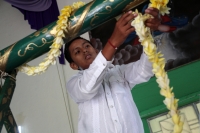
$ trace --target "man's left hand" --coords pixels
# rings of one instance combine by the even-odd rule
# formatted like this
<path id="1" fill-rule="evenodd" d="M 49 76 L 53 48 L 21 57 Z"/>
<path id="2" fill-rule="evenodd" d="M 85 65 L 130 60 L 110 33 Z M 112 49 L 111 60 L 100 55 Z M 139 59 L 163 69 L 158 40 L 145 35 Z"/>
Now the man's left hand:
<path id="1" fill-rule="evenodd" d="M 151 29 L 152 30 L 158 30 L 159 25 L 161 24 L 161 20 L 159 12 L 159 10 L 155 8 L 150 7 L 146 9 L 145 12 L 145 13 L 149 14 L 153 16 L 153 18 L 151 18 L 147 20 L 146 19 L 145 25 Z"/>
<path id="2" fill-rule="evenodd" d="M 158 30 L 162 32 L 166 32 L 170 30 L 170 27 L 167 25 L 165 25 L 161 24 L 161 18 L 159 12 L 159 10 L 155 8 L 151 7 L 150 7 L 146 9 L 145 12 L 145 13 L 149 14 L 153 16 L 153 18 L 150 18 L 146 20 L 145 25 L 151 29 L 152 30 Z"/>

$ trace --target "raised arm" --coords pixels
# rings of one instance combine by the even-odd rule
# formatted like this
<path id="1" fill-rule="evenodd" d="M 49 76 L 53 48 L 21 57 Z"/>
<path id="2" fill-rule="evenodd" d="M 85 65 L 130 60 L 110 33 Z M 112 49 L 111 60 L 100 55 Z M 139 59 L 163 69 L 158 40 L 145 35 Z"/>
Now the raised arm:
<path id="1" fill-rule="evenodd" d="M 123 43 L 130 33 L 134 31 L 135 30 L 131 25 L 131 20 L 132 20 L 137 16 L 134 14 L 132 14 L 132 11 L 130 11 L 122 15 L 118 21 L 117 22 L 115 26 L 115 28 L 113 32 L 113 33 L 108 41 L 102 51 L 102 53 L 107 60 L 111 60 L 112 59 L 114 54 L 119 46 Z"/>
<path id="2" fill-rule="evenodd" d="M 129 82 L 131 88 L 137 84 L 139 84 L 147 81 L 153 76 L 152 69 L 152 64 L 149 62 L 147 57 L 146 54 L 143 53 L 141 56 L 140 60 L 139 60 L 136 62 L 131 63 L 126 65 L 118 66 L 115 68 L 119 70 L 120 74 L 122 74 L 125 79 Z M 160 30 L 159 28 L 161 20 L 160 21 L 159 13 L 158 9 L 152 8 L 147 8 L 144 12 L 150 14 L 154 17 L 149 19 L 145 23 L 147 27 L 148 27 L 152 30 Z"/>
<path id="3" fill-rule="evenodd" d="M 152 65 L 149 61 L 146 55 L 146 54 L 143 53 L 141 56 L 141 57 L 138 61 L 134 62 L 124 65 L 120 66 L 116 66 L 116 70 L 117 68 L 119 72 L 123 77 L 129 84 L 131 89 L 137 84 L 144 83 L 142 82 L 146 82 L 153 76 L 152 69 Z"/>

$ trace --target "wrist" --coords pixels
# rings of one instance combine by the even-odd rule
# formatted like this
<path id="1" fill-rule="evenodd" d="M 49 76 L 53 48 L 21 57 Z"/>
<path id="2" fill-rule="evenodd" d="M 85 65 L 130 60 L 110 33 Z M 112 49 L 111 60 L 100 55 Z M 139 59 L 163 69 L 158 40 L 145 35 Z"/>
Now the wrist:
<path id="1" fill-rule="evenodd" d="M 116 40 L 116 37 L 112 37 L 112 36 L 108 39 L 115 47 L 119 47 L 121 44 L 118 37 Z"/>
<path id="2" fill-rule="evenodd" d="M 110 39 L 108 39 L 108 44 L 113 48 L 116 50 L 118 49 L 118 47 L 114 45 Z"/>

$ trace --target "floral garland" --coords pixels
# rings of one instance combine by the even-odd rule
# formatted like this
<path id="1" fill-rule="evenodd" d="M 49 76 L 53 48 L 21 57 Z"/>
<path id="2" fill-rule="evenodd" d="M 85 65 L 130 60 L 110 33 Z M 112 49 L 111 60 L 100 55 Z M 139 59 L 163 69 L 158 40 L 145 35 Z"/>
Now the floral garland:
<path id="1" fill-rule="evenodd" d="M 157 79 L 158 80 L 156 80 L 159 85 L 160 89 L 161 87 L 160 94 L 163 95 L 165 98 L 164 103 L 170 112 L 169 112 L 172 117 L 172 120 L 174 124 L 174 133 L 181 133 L 182 131 L 183 125 L 183 121 L 180 120 L 181 118 L 179 113 L 177 109 L 178 105 L 178 99 L 176 99 L 173 92 L 172 93 L 173 88 L 171 88 L 170 89 L 168 76 L 164 69 L 165 65 L 165 60 L 160 52 L 157 53 L 156 50 L 157 51 L 156 45 L 154 44 L 154 40 L 151 34 L 150 28 L 146 27 L 145 26 L 144 22 L 149 18 L 153 16 L 146 14 L 143 15 L 136 10 L 136 13 L 139 15 L 132 21 L 131 25 L 135 27 L 137 35 L 139 36 L 139 40 L 143 46 L 144 47 L 144 51 L 148 57 L 153 66 L 153 72 L 155 75 Z M 168 0 L 150 0 L 151 4 L 148 6 L 153 7 L 159 9 L 160 12 L 163 16 L 166 12 L 166 14 L 170 14 L 169 13 L 170 8 L 167 7 Z"/>
<path id="2" fill-rule="evenodd" d="M 65 6 L 61 11 L 61 13 L 59 17 L 58 16 L 59 20 L 57 21 L 56 30 L 56 36 L 53 43 L 50 47 L 51 48 L 47 55 L 47 56 L 39 65 L 34 67 L 27 64 L 25 64 L 19 67 L 18 68 L 19 71 L 28 75 L 31 76 L 37 75 L 43 73 L 47 70 L 50 65 L 55 65 L 56 63 L 56 58 L 60 56 L 61 52 L 60 53 L 60 49 L 64 43 L 63 38 L 65 38 L 64 32 L 67 30 L 68 24 L 67 26 L 68 19 L 73 11 L 79 8 L 85 4 L 85 3 L 82 2 L 81 1 L 77 2 L 76 2 L 71 6 Z"/>

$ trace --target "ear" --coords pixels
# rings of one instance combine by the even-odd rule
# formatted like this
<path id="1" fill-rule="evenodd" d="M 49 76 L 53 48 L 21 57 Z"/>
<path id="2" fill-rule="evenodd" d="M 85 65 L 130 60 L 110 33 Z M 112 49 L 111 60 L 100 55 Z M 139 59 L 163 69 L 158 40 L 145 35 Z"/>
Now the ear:
<path id="1" fill-rule="evenodd" d="M 78 68 L 78 65 L 73 62 L 71 64 L 70 62 L 70 67 L 74 70 L 78 70 L 79 66 Z"/>
<path id="2" fill-rule="evenodd" d="M 99 50 L 95 48 L 95 51 L 98 55 L 99 51 Z"/>

